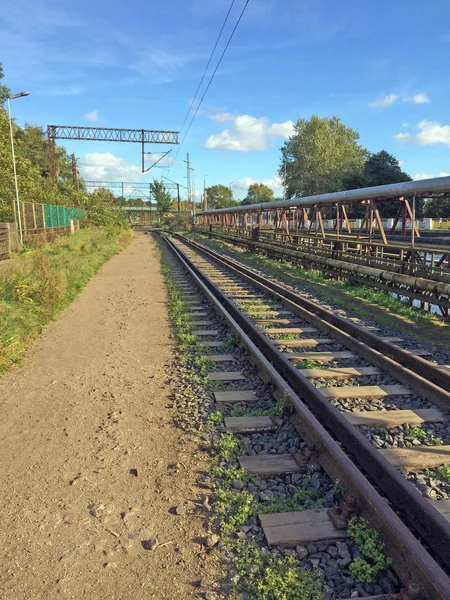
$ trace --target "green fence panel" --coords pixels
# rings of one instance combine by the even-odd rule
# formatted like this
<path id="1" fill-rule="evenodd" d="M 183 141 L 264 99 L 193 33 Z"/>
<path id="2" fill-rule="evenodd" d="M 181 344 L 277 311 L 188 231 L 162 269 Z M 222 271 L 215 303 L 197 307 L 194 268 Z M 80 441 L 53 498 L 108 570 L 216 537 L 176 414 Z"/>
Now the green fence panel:
<path id="1" fill-rule="evenodd" d="M 65 227 L 69 226 L 71 220 L 77 220 L 82 221 L 86 215 L 86 211 L 82 209 L 72 207 L 56 206 L 57 205 L 44 204 L 44 228 Z"/>

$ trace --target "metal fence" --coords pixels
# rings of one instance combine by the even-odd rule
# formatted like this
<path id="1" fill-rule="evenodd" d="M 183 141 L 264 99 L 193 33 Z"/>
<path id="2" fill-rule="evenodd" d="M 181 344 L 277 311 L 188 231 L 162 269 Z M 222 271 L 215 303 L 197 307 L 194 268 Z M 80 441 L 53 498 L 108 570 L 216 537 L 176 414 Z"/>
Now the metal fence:
<path id="1" fill-rule="evenodd" d="M 65 228 L 70 226 L 70 221 L 82 221 L 86 215 L 86 211 L 82 209 L 48 204 L 43 204 L 27 202 L 20 202 L 21 217 L 23 234 L 27 235 L 39 233 L 46 229 Z"/>

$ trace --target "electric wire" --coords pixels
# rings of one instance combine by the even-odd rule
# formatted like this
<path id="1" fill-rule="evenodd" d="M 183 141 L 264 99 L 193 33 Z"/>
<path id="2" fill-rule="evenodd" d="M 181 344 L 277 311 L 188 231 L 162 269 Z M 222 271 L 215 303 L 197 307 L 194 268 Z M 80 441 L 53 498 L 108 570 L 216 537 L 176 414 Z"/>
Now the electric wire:
<path id="1" fill-rule="evenodd" d="M 249 2 L 249 0 L 246 0 L 245 4 L 230 35 L 222 53 L 219 59 L 203 94 L 198 104 L 187 129 L 179 146 L 178 147 L 173 161 L 169 168 L 169 173 L 171 167 L 174 163 L 184 142 L 197 115 L 201 105 L 206 95 L 218 69 L 235 33 L 243 16 Z"/>
<path id="2" fill-rule="evenodd" d="M 180 133 L 181 133 L 189 115 L 198 93 L 205 78 L 208 69 L 224 29 L 227 22 L 230 14 L 236 0 L 232 0 L 231 4 L 229 8 L 217 38 L 215 44 L 211 53 L 204 71 L 188 110 L 185 116 L 184 120 L 180 129 Z"/>

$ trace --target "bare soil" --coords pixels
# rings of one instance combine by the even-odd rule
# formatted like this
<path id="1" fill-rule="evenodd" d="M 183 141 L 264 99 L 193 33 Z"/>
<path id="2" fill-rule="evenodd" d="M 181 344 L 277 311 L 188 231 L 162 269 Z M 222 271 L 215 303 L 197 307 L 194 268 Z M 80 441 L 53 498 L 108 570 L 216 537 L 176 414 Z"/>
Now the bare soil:
<path id="1" fill-rule="evenodd" d="M 171 421 L 170 390 L 166 383 L 173 347 L 166 307 L 166 294 L 155 243 L 149 236 L 138 235 L 125 251 L 108 262 L 55 324 L 49 326 L 27 353 L 22 366 L 0 378 L 0 502 L 1 520 L 0 543 L 0 597 L 4 600 L 29 600 L 64 598 L 101 600 L 184 599 L 196 596 L 195 583 L 212 575 L 213 565 L 201 550 L 200 540 L 205 534 L 202 520 L 193 512 L 200 491 L 194 485 L 203 460 L 197 441 L 174 427 Z M 174 514 L 174 507 L 182 505 L 187 509 L 183 515 Z M 149 540 L 157 540 L 155 549 L 147 548 Z"/>

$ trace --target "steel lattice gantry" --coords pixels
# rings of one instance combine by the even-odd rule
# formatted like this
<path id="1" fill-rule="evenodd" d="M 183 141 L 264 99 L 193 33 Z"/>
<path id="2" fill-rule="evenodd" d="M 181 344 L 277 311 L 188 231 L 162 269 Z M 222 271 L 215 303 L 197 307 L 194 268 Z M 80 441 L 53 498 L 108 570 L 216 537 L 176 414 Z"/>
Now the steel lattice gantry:
<path id="1" fill-rule="evenodd" d="M 165 144 L 179 144 L 178 140 L 179 132 L 173 131 L 115 128 L 55 125 L 47 125 L 47 131 L 49 150 L 49 156 L 50 174 L 53 182 L 56 182 L 57 173 L 56 166 L 55 139 L 117 142 L 126 142 L 141 143 L 142 147 L 142 169 L 144 173 L 144 151 L 146 143 Z"/>
<path id="2" fill-rule="evenodd" d="M 88 181 L 84 180 L 83 185 L 88 189 L 94 189 L 103 188 L 113 190 L 121 190 L 121 195 L 123 198 L 125 190 L 132 189 L 133 191 L 138 190 L 147 191 L 150 202 L 151 204 L 151 182 L 137 182 L 103 181 Z M 181 205 L 179 184 L 175 183 L 164 183 L 164 187 L 169 190 L 177 190 L 177 209 L 179 213 L 181 209 Z"/>
<path id="3" fill-rule="evenodd" d="M 151 183 L 149 182 L 142 182 L 100 181 L 88 181 L 84 180 L 83 183 L 87 188 L 96 188 L 119 189 L 132 188 L 136 190 L 148 190 Z M 164 186 L 167 189 L 177 189 L 177 184 L 165 183 Z"/>

